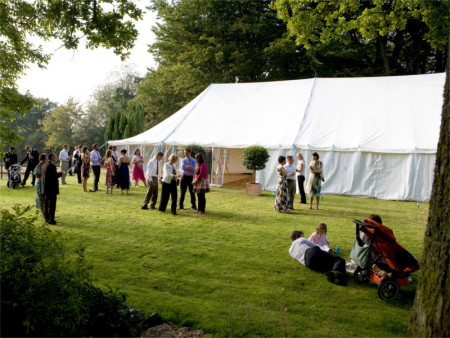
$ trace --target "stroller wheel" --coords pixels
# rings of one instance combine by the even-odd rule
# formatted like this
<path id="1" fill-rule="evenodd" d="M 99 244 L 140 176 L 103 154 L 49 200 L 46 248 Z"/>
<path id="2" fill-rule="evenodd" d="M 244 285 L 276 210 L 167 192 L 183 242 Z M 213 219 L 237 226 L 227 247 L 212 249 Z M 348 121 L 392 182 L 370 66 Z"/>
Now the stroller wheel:
<path id="1" fill-rule="evenodd" d="M 16 184 L 14 182 L 12 185 L 13 189 L 17 188 L 16 187 Z"/>
<path id="2" fill-rule="evenodd" d="M 378 288 L 378 294 L 381 299 L 386 300 L 392 300 L 396 298 L 398 294 L 398 286 L 396 282 L 391 280 L 387 280 L 389 281 L 382 281 Z"/>
<path id="3" fill-rule="evenodd" d="M 356 284 L 361 284 L 365 283 L 369 281 L 368 272 L 367 270 L 362 268 L 359 266 L 358 265 L 354 272 L 353 277 L 354 280 Z"/>

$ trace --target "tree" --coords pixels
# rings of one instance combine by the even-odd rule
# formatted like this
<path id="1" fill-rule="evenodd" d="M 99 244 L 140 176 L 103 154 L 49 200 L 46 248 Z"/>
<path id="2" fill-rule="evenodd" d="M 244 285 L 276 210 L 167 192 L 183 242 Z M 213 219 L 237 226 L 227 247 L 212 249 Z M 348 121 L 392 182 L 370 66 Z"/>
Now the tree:
<path id="1" fill-rule="evenodd" d="M 375 55 L 361 54 L 362 58 L 369 58 L 374 70 L 386 74 L 411 74 L 424 73 L 432 71 L 443 71 L 445 67 L 445 57 L 449 26 L 449 5 L 447 1 L 433 0 L 429 1 L 413 0 L 385 1 L 381 0 L 370 1 L 348 0 L 325 1 L 315 0 L 276 0 L 273 7 L 277 9 L 280 17 L 286 22 L 291 35 L 295 36 L 298 44 L 309 48 L 322 44 L 339 41 L 356 46 L 371 46 L 370 50 L 375 50 Z"/>
<path id="2" fill-rule="evenodd" d="M 137 100 L 142 106 L 146 114 L 147 127 L 153 126 L 185 105 L 207 87 L 210 83 L 280 80 L 314 76 L 304 58 L 306 50 L 296 46 L 295 41 L 286 35 L 286 25 L 277 17 L 277 13 L 269 7 L 271 0 L 246 1 L 242 0 L 232 1 L 200 0 L 196 1 L 184 0 L 173 2 L 162 0 L 154 0 L 151 8 L 157 12 L 161 20 L 153 29 L 157 39 L 150 49 L 159 65 L 157 70 L 151 70 L 138 88 Z"/>
<path id="3" fill-rule="evenodd" d="M 83 114 L 79 103 L 70 98 L 65 105 L 60 106 L 53 111 L 52 114 L 46 115 L 42 122 L 42 130 L 49 136 L 44 146 L 55 152 L 61 148 L 65 144 L 71 145 L 74 143 L 73 136 L 73 130 L 75 123 L 80 117 Z"/>
<path id="4" fill-rule="evenodd" d="M 104 137 L 105 142 L 108 142 L 109 140 L 113 140 L 114 125 L 115 119 L 114 117 L 110 117 L 108 120 L 107 128 L 105 134 L 105 139 Z"/>
<path id="5" fill-rule="evenodd" d="M 268 152 L 264 147 L 258 146 L 252 146 L 245 149 L 242 155 L 243 161 L 243 165 L 248 169 L 253 171 L 253 183 L 255 183 L 256 177 L 256 171 L 264 169 L 268 160 L 270 156 Z"/>
<path id="6" fill-rule="evenodd" d="M 22 119 L 13 121 L 8 127 L 15 131 L 17 136 L 21 137 L 21 140 L 15 143 L 11 143 L 11 145 L 15 146 L 19 158 L 23 158 L 25 155 L 24 145 L 30 145 L 40 151 L 38 152 L 45 152 L 48 150 L 45 145 L 47 138 L 47 134 L 39 127 L 46 116 L 51 114 L 57 108 L 57 104 L 47 99 L 39 98 L 35 98 L 30 96 L 30 98 L 34 103 L 30 110 Z"/>
<path id="7" fill-rule="evenodd" d="M 63 1 L 59 0 L 53 1 L 35 0 L 37 1 L 20 0 L 2 1 L 0 3 L 0 123 L 0 136 L 2 145 L 18 140 L 16 133 L 4 125 L 20 117 L 31 108 L 32 104 L 28 96 L 20 94 L 16 88 L 16 81 L 22 75 L 29 64 L 36 64 L 40 67 L 44 67 L 50 61 L 50 55 L 44 54 L 40 46 L 36 46 L 28 40 L 29 35 L 36 36 L 44 40 L 57 39 L 61 41 L 63 46 L 68 49 L 76 49 L 82 39 L 86 42 L 86 46 L 92 49 L 101 46 L 114 49 L 115 53 L 123 59 L 129 54 L 128 50 L 132 48 L 137 37 L 138 33 L 134 26 L 133 20 L 140 20 L 143 12 L 132 1 L 126 0 Z"/>
<path id="8" fill-rule="evenodd" d="M 92 94 L 91 99 L 87 106 L 85 116 L 79 121 L 74 138 L 83 144 L 88 144 L 99 143 L 99 140 L 105 139 L 107 135 L 108 140 L 117 139 L 112 137 L 116 126 L 114 118 L 119 111 L 128 112 L 131 110 L 131 101 L 136 95 L 136 88 L 141 80 L 135 70 L 128 66 L 124 66 L 110 74 L 107 83 L 101 86 Z M 108 124 L 111 119 L 111 130 L 107 132 Z"/>
<path id="9" fill-rule="evenodd" d="M 449 264 L 450 240 L 450 120 L 450 55 L 448 61 L 440 135 L 436 157 L 436 162 L 427 227 L 425 234 L 424 246 L 419 280 L 412 314 L 407 335 L 415 337 L 448 337 L 450 325 L 450 287 Z M 448 47 L 450 52 L 450 40 Z"/>
<path id="10" fill-rule="evenodd" d="M 120 118 L 119 122 L 118 129 L 120 133 L 121 137 L 123 137 L 128 121 L 127 117 L 124 112 L 120 112 Z"/>

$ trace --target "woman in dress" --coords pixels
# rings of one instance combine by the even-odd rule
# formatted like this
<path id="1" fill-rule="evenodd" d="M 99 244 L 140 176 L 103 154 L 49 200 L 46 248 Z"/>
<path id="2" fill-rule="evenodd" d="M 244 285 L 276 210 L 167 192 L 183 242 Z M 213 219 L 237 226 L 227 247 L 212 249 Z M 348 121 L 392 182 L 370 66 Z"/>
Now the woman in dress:
<path id="1" fill-rule="evenodd" d="M 119 184 L 121 189 L 121 193 L 123 196 L 123 192 L 125 189 L 128 195 L 130 184 L 129 168 L 130 162 L 130 158 L 126 155 L 127 151 L 126 149 L 122 149 L 120 153 L 121 153 L 121 156 L 119 160 Z"/>
<path id="2" fill-rule="evenodd" d="M 41 169 L 44 164 L 47 163 L 48 159 L 47 155 L 43 153 L 39 155 L 39 164 L 34 168 L 33 173 L 37 179 L 36 184 L 36 208 L 37 208 L 41 209 L 43 216 L 44 214 L 43 196 L 41 193 Z"/>
<path id="3" fill-rule="evenodd" d="M 171 214 L 176 215 L 177 198 L 176 169 L 175 164 L 178 160 L 178 156 L 175 154 L 171 154 L 168 159 L 169 162 L 164 164 L 164 176 L 162 180 L 162 187 L 161 198 L 159 207 L 159 211 L 165 212 L 170 196 L 171 198 Z"/>
<path id="4" fill-rule="evenodd" d="M 276 169 L 278 174 L 278 184 L 276 198 L 274 208 L 274 210 L 283 213 L 288 213 L 289 211 L 288 207 L 289 207 L 288 184 L 286 177 L 288 176 L 283 166 L 286 164 L 286 156 L 279 156 L 278 160 L 279 164 Z"/>
<path id="5" fill-rule="evenodd" d="M 115 181 L 116 172 L 115 171 L 115 165 L 114 158 L 112 155 L 112 150 L 108 150 L 106 153 L 105 165 L 106 169 L 106 194 L 111 193 L 112 195 Z"/>
<path id="6" fill-rule="evenodd" d="M 321 189 L 321 185 L 323 177 L 323 163 L 319 160 L 319 156 L 317 152 L 312 154 L 312 160 L 309 167 L 310 171 L 310 174 L 308 182 L 308 193 L 310 197 L 309 205 L 309 209 L 311 210 L 314 197 L 316 198 L 316 210 L 319 210 L 319 204 Z"/>
<path id="7" fill-rule="evenodd" d="M 202 153 L 198 153 L 194 156 L 197 163 L 195 170 L 195 172 L 192 183 L 194 192 L 197 193 L 198 203 L 198 208 L 197 213 L 201 214 L 205 213 L 206 203 L 205 193 L 209 193 L 210 189 L 208 180 L 207 167 Z"/>
<path id="8" fill-rule="evenodd" d="M 88 192 L 87 186 L 87 182 L 89 178 L 90 164 L 90 153 L 87 146 L 83 146 L 82 149 L 81 158 L 82 162 L 81 171 L 83 187 L 83 192 Z"/>
<path id="9" fill-rule="evenodd" d="M 132 161 L 133 165 L 132 178 L 135 182 L 135 186 L 139 187 L 139 180 L 143 181 L 143 182 L 146 187 L 146 182 L 144 172 L 144 159 L 142 155 L 140 154 L 140 150 L 136 149 L 133 156 Z"/>

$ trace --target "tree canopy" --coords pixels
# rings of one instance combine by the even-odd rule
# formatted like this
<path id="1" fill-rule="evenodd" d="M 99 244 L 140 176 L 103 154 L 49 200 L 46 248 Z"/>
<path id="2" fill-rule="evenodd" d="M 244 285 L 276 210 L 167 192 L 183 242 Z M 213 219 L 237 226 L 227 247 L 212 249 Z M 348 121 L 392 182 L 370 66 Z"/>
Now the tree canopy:
<path id="1" fill-rule="evenodd" d="M 44 40 L 59 39 L 66 49 L 76 49 L 81 41 L 85 41 L 87 48 L 96 48 L 100 46 L 113 49 L 116 54 L 123 58 L 129 54 L 128 50 L 133 47 L 138 34 L 133 22 L 142 18 L 142 12 L 133 1 L 123 0 L 66 1 L 60 0 L 51 1 L 37 0 L 33 1 L 21 0 L 0 0 L 0 116 L 2 125 L 22 116 L 32 108 L 32 102 L 29 97 L 20 94 L 16 88 L 16 81 L 22 75 L 29 64 L 36 64 L 40 67 L 45 67 L 52 56 L 44 53 L 41 46 L 36 46 L 29 40 L 30 36 L 35 36 Z M 8 143 L 17 141 L 17 136 L 13 129 L 3 126 L 0 129 L 0 146 L 4 147 Z"/>
<path id="2" fill-rule="evenodd" d="M 211 83 L 260 81 L 289 79 L 314 76 L 309 67 L 305 67 L 304 53 L 295 45 L 295 41 L 287 36 L 286 26 L 282 20 L 277 17 L 277 12 L 269 7 L 270 0 L 248 1 L 241 0 L 231 1 L 200 0 L 196 1 L 184 0 L 169 3 L 163 0 L 154 0 L 151 9 L 157 12 L 160 20 L 153 29 L 157 41 L 149 48 L 158 64 L 157 70 L 151 70 L 138 89 L 138 99 L 146 112 L 149 126 L 156 124 L 180 108 L 201 92 Z"/>
<path id="3" fill-rule="evenodd" d="M 386 74 L 408 74 L 423 73 L 433 71 L 445 71 L 445 57 L 449 28 L 449 5 L 447 1 L 398 0 L 394 1 L 377 0 L 371 1 L 349 0 L 324 1 L 320 0 L 275 0 L 273 7 L 278 10 L 279 16 L 286 22 L 290 35 L 295 36 L 297 44 L 310 48 L 319 44 L 327 45 L 335 40 L 343 42 L 348 46 L 352 44 L 372 46 L 376 51 L 375 56 L 372 60 L 373 66 L 382 70 Z M 361 57 L 371 57 L 365 53 Z"/>

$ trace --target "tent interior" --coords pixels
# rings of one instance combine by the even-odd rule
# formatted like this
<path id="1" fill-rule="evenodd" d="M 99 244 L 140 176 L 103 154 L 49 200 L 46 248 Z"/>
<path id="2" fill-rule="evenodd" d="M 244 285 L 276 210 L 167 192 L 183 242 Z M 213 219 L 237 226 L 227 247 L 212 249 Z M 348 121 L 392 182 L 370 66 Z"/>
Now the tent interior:
<path id="1" fill-rule="evenodd" d="M 222 186 L 230 188 L 243 188 L 247 182 L 251 182 L 253 179 L 252 171 L 245 168 L 245 167 L 242 163 L 242 154 L 245 149 L 231 148 L 227 148 L 205 147 L 206 155 L 206 161 L 210 178 L 210 183 L 214 186 Z M 149 159 L 153 158 L 155 153 L 161 151 L 164 155 L 164 161 L 173 153 L 177 154 L 180 158 L 184 157 L 183 152 L 186 146 L 174 146 L 164 145 L 160 147 L 151 145 L 121 145 L 130 154 L 134 154 L 135 150 L 138 148 L 145 159 Z"/>

